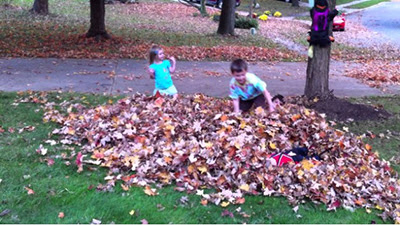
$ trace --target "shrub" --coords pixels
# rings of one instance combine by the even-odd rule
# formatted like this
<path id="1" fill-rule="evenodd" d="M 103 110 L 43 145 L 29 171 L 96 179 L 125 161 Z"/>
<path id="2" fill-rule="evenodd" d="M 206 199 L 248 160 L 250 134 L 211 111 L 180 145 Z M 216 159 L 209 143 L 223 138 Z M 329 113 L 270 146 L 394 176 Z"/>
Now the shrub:
<path id="1" fill-rule="evenodd" d="M 212 16 L 212 20 L 216 22 L 218 22 L 220 19 L 220 14 L 215 14 L 213 15 Z"/>
<path id="2" fill-rule="evenodd" d="M 258 29 L 258 21 L 254 19 L 245 17 L 240 17 L 240 18 L 235 20 L 235 28 L 247 29 L 254 28 Z"/>

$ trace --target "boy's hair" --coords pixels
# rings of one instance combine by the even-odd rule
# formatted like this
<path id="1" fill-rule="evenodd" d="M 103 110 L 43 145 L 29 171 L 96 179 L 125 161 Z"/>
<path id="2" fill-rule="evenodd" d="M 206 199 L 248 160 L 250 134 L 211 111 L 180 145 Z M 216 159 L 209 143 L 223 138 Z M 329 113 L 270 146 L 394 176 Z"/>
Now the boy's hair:
<path id="1" fill-rule="evenodd" d="M 248 67 L 246 62 L 242 59 L 237 59 L 233 61 L 232 62 L 230 68 L 232 73 L 237 72 L 247 71 Z"/>
<path id="2" fill-rule="evenodd" d="M 159 46 L 155 45 L 153 46 L 152 46 L 149 52 L 149 61 L 150 65 L 154 63 L 155 58 L 161 49 Z"/>
<path id="3" fill-rule="evenodd" d="M 283 104 L 285 104 L 284 97 L 282 95 L 278 94 L 276 95 L 272 98 L 272 102 L 273 101 L 277 99 Z"/>

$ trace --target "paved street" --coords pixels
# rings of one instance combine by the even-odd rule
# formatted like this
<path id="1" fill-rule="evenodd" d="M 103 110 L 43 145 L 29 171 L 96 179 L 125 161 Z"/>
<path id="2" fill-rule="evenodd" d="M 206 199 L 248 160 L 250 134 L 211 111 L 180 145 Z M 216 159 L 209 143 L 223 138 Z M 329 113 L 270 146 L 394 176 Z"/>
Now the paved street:
<path id="1" fill-rule="evenodd" d="M 147 61 L 126 59 L 112 60 L 70 59 L 20 59 L 0 59 L 0 91 L 55 90 L 101 93 L 128 94 L 135 92 L 152 93 L 155 81 L 150 79 L 146 71 Z M 202 93 L 212 96 L 225 97 L 229 95 L 228 83 L 231 78 L 229 70 L 230 62 L 197 62 L 177 61 L 177 70 L 173 75 L 174 83 L 180 93 Z M 250 63 L 249 71 L 255 73 L 267 82 L 268 89 L 273 95 L 279 93 L 285 95 L 302 95 L 304 92 L 307 62 L 279 62 L 277 63 Z M 357 80 L 343 76 L 345 69 L 355 65 L 332 61 L 330 69 L 330 89 L 334 89 L 334 94 L 341 97 L 348 96 L 354 97 L 386 94 L 379 90 L 371 88 Z M 109 74 L 115 70 L 115 79 L 110 79 Z"/>

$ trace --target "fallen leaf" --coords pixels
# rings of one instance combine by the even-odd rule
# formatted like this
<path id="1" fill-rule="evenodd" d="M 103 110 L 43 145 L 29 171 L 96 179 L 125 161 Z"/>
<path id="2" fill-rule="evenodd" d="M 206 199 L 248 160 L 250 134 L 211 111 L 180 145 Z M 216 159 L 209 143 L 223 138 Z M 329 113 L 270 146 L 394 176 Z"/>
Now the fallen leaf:
<path id="1" fill-rule="evenodd" d="M 228 207 L 226 206 L 230 205 L 230 203 L 225 201 L 221 203 L 221 207 Z"/>
<path id="2" fill-rule="evenodd" d="M 200 203 L 204 206 L 206 206 L 208 204 L 208 200 L 206 199 L 201 199 L 201 202 Z"/>
<path id="3" fill-rule="evenodd" d="M 147 195 L 152 196 L 158 195 L 157 191 L 156 190 L 156 189 L 149 187 L 151 186 L 146 186 L 144 190 L 144 191 Z"/>
<path id="4" fill-rule="evenodd" d="M 25 190 L 27 190 L 28 195 L 32 195 L 36 193 L 30 188 L 26 187 L 25 187 L 24 186 Z"/>
<path id="5" fill-rule="evenodd" d="M 227 210 L 224 210 L 221 214 L 222 217 L 228 216 L 232 218 L 234 217 L 233 213 Z"/>

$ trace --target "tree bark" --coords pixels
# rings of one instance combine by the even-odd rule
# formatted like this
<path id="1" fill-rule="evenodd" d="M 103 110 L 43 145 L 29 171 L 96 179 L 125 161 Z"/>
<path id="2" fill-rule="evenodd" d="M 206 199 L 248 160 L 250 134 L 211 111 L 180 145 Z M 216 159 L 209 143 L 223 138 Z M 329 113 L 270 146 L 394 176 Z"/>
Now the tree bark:
<path id="1" fill-rule="evenodd" d="M 221 35 L 234 35 L 235 14 L 235 0 L 223 0 L 223 5 L 222 7 L 220 19 L 217 33 Z"/>
<path id="2" fill-rule="evenodd" d="M 48 0 L 35 0 L 32 8 L 30 11 L 34 13 L 40 14 L 43 15 L 47 15 L 49 13 L 48 8 Z"/>
<path id="3" fill-rule="evenodd" d="M 329 85 L 329 71 L 330 61 L 331 45 L 327 46 L 328 47 L 313 46 L 313 58 L 308 57 L 307 72 L 305 90 L 305 97 L 311 98 L 316 96 L 325 97 L 330 94 Z M 334 9 L 336 4 L 336 0 L 328 0 L 328 3 L 331 11 Z M 329 34 L 332 35 L 332 21 L 329 24 Z"/>
<path id="4" fill-rule="evenodd" d="M 292 0 L 292 6 L 295 7 L 299 7 L 299 0 Z"/>
<path id="5" fill-rule="evenodd" d="M 103 39 L 109 39 L 110 37 L 106 31 L 105 28 L 105 4 L 104 0 L 90 0 L 90 26 L 89 30 L 86 35 L 86 37 L 94 37 L 98 40 Z"/>
<path id="6" fill-rule="evenodd" d="M 206 0 L 201 0 L 200 8 L 200 12 L 203 17 L 206 16 L 208 16 L 208 14 L 206 10 Z"/>
<path id="7" fill-rule="evenodd" d="M 249 11 L 249 17 L 252 18 L 253 14 L 253 9 L 255 1 L 256 0 L 250 0 Z"/>
<path id="8" fill-rule="evenodd" d="M 313 58 L 308 58 L 307 73 L 305 91 L 305 95 L 310 98 L 317 96 L 325 96 L 329 94 L 329 75 L 330 57 L 330 53 L 331 47 L 329 46 L 323 48 L 319 46 L 313 46 Z"/>

